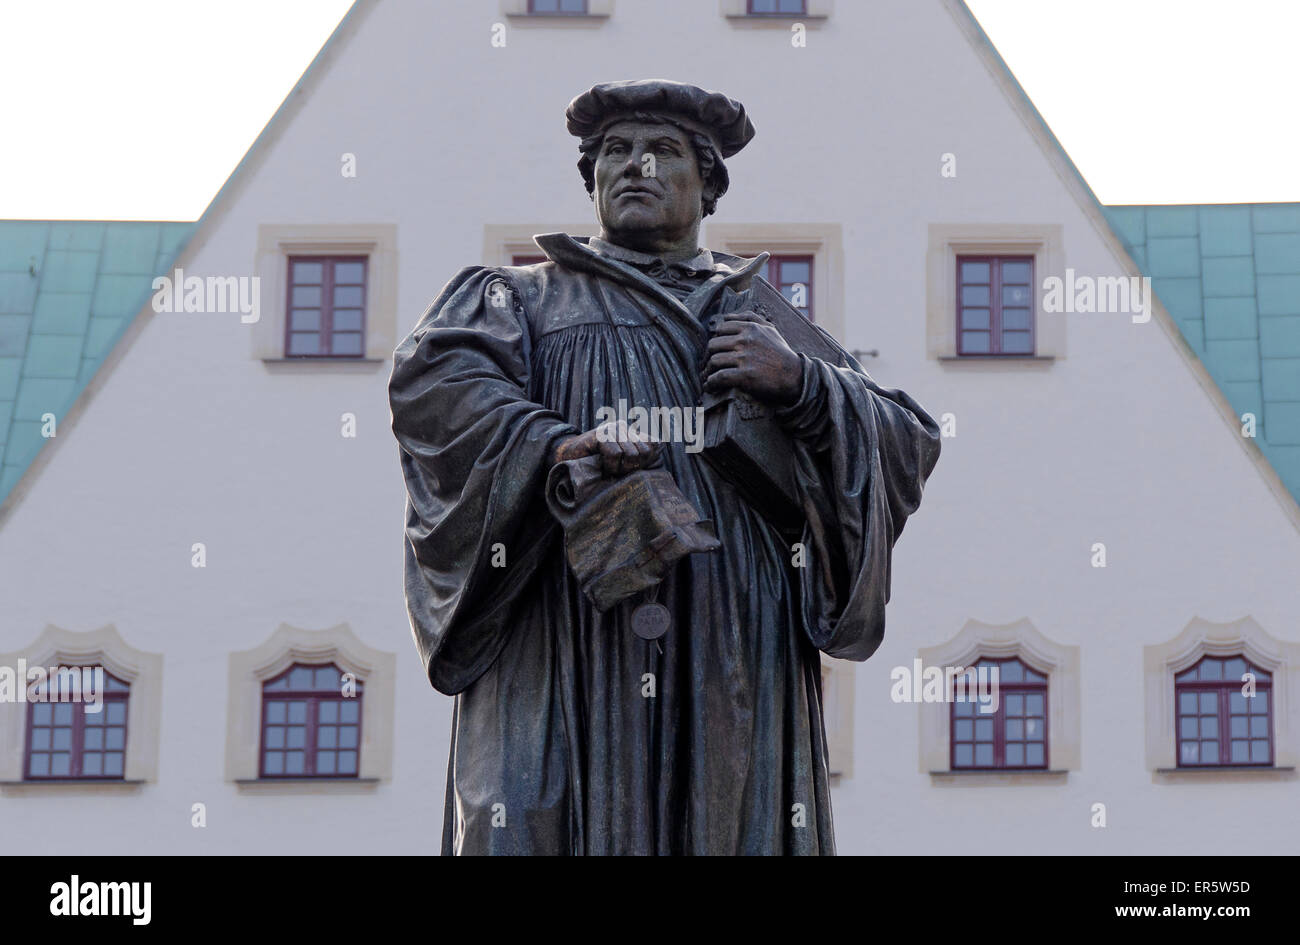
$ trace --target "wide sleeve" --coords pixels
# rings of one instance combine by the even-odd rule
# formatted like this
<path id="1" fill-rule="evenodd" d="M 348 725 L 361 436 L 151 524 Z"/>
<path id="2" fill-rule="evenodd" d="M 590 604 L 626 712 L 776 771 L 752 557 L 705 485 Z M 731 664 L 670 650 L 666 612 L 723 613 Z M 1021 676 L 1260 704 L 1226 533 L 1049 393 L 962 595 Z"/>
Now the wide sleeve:
<path id="1" fill-rule="evenodd" d="M 796 487 L 808 521 L 804 531 L 805 565 L 800 571 L 804 625 L 814 645 L 833 657 L 865 661 L 878 647 L 884 636 L 885 606 L 889 599 L 891 553 L 908 517 L 919 508 L 924 484 L 940 456 L 940 428 L 912 397 L 899 390 L 881 388 L 846 354 L 849 367 L 840 367 L 804 355 L 803 390 L 796 403 L 778 412 L 778 420 L 795 436 Z"/>
<path id="2" fill-rule="evenodd" d="M 407 492 L 404 571 L 406 601 L 414 635 L 432 684 L 447 695 L 462 691 L 489 668 L 509 638 L 512 605 L 552 546 L 559 525 L 545 508 L 544 487 L 555 445 L 560 437 L 578 432 L 557 413 L 527 399 L 532 345 L 528 321 L 514 288 L 501 271 L 470 266 L 449 282 L 413 331 L 397 348 L 388 394 Z"/>

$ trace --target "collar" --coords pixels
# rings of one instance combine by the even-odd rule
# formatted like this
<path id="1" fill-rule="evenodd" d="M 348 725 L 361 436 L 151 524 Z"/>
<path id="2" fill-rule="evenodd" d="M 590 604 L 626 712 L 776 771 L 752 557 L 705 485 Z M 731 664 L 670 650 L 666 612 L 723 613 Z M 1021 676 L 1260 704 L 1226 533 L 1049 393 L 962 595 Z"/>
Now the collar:
<path id="1" fill-rule="evenodd" d="M 701 248 L 697 254 L 689 259 L 678 262 L 668 263 L 660 257 L 644 253 L 606 241 L 598 237 L 591 237 L 587 244 L 595 252 L 607 257 L 639 266 L 649 266 L 657 263 L 665 267 L 671 267 L 686 270 L 690 272 L 703 272 L 712 273 L 716 268 L 712 253 L 707 249 Z"/>

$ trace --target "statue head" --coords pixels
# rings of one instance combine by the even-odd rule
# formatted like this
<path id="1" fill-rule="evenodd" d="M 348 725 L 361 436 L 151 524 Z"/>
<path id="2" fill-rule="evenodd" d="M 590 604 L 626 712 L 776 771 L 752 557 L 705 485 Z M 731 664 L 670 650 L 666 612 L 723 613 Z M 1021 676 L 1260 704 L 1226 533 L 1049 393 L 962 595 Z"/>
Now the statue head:
<path id="1" fill-rule="evenodd" d="M 738 152 L 755 134 L 741 104 L 721 94 L 666 80 L 637 80 L 599 84 L 571 101 L 566 114 L 569 131 L 580 138 L 578 166 L 588 192 L 592 196 L 603 232 L 637 241 L 638 234 L 697 232 L 701 218 L 713 212 L 730 181 L 722 159 Z"/>

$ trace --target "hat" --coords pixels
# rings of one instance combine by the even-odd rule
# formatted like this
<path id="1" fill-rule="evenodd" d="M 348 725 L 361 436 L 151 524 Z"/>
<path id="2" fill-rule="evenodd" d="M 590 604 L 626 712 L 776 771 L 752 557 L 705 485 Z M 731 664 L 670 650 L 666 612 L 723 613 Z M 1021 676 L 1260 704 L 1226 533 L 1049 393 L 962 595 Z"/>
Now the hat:
<path id="1" fill-rule="evenodd" d="M 741 150 L 754 136 L 755 130 L 742 104 L 719 92 L 705 90 L 695 86 L 663 79 L 643 79 L 599 83 L 573 99 L 566 110 L 567 130 L 580 138 L 591 136 L 623 116 L 636 112 L 648 112 L 670 115 L 711 138 L 722 157 L 727 158 Z"/>

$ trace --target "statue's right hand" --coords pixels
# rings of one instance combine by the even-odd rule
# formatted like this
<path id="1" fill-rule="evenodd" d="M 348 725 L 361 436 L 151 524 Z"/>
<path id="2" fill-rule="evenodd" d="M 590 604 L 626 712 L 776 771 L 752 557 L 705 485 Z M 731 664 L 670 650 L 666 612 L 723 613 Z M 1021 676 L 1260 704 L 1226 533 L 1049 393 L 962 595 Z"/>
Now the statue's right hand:
<path id="1" fill-rule="evenodd" d="M 626 421 L 608 421 L 593 429 L 561 440 L 555 450 L 555 463 L 596 455 L 600 457 L 602 469 L 607 475 L 620 476 L 652 465 L 658 458 L 662 448 L 661 443 L 651 441 L 646 436 L 628 428 Z"/>

